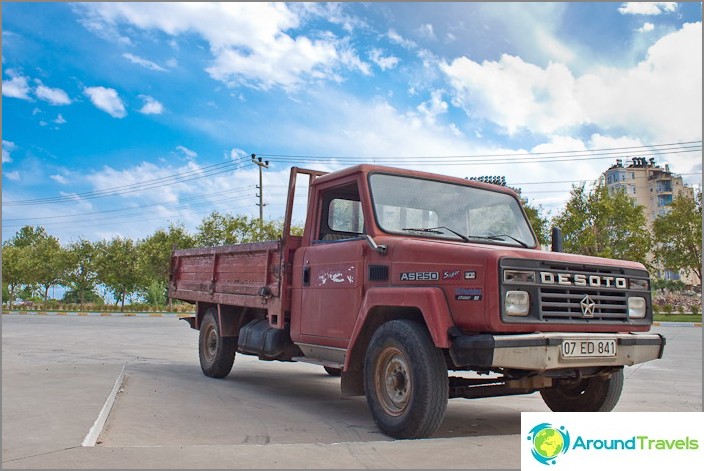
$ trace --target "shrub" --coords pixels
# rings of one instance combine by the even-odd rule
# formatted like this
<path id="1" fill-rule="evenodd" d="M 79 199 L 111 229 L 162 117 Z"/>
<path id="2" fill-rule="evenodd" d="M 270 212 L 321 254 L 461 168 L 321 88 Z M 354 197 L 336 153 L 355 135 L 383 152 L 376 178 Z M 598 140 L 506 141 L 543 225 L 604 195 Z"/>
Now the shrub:
<path id="1" fill-rule="evenodd" d="M 678 314 L 683 315 L 685 314 L 685 310 L 684 306 L 678 304 L 677 309 Z"/>
<path id="2" fill-rule="evenodd" d="M 700 310 L 699 306 L 695 304 L 695 305 L 692 306 L 690 310 L 693 315 L 699 315 L 700 311 Z"/>
<path id="3" fill-rule="evenodd" d="M 670 315 L 673 313 L 673 307 L 672 305 L 668 303 L 663 306 L 663 311 L 664 309 L 665 314 Z"/>

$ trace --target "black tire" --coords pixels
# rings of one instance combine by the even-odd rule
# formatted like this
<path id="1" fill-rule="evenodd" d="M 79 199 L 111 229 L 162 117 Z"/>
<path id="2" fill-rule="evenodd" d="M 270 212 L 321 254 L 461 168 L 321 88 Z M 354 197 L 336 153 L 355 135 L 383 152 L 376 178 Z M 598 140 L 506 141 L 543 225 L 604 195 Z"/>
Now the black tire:
<path id="1" fill-rule="evenodd" d="M 328 375 L 335 377 L 340 377 L 341 375 L 342 370 L 339 368 L 324 366 L 324 368 Z"/>
<path id="2" fill-rule="evenodd" d="M 206 376 L 216 378 L 224 378 L 229 374 L 232 368 L 235 356 L 237 338 L 231 337 L 221 337 L 215 309 L 211 309 L 207 310 L 200 325 L 199 342 L 199 352 L 200 364 L 203 372 Z"/>
<path id="3" fill-rule="evenodd" d="M 379 429 L 388 436 L 401 439 L 425 438 L 431 436 L 441 424 L 446 411 L 449 393 L 447 366 L 441 350 L 436 348 L 424 325 L 408 320 L 395 320 L 383 324 L 374 334 L 367 350 L 364 368 L 364 381 L 366 398 L 374 420 Z"/>
<path id="4" fill-rule="evenodd" d="M 616 405 L 620 397 L 624 379 L 622 368 L 607 377 L 597 376 L 576 381 L 572 380 L 560 380 L 554 388 L 541 390 L 541 395 L 546 405 L 554 412 L 607 412 L 612 410 Z"/>

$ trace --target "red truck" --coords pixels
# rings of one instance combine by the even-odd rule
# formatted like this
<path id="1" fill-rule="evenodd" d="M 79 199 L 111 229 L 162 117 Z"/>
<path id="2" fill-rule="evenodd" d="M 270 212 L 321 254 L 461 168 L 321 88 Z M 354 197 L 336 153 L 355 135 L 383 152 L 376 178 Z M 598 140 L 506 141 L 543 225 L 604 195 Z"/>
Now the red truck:
<path id="1" fill-rule="evenodd" d="M 653 321 L 649 274 L 643 265 L 633 262 L 583 256 L 541 250 L 516 193 L 509 188 L 458 178 L 372 165 L 360 165 L 330 173 L 292 167 L 283 234 L 277 241 L 173 251 L 169 289 L 171 298 L 196 303 L 196 316 L 185 318 L 199 333 L 199 359 L 204 375 L 221 379 L 230 373 L 236 352 L 268 360 L 309 362 L 321 365 L 331 375 L 340 375 L 342 395 L 365 395 L 375 423 L 382 432 L 396 438 L 430 437 L 442 423 L 449 398 L 474 398 L 539 393 L 552 411 L 611 411 L 621 396 L 624 366 L 661 358 L 666 341 L 661 335 L 648 332 Z M 308 181 L 307 213 L 303 237 L 289 234 L 297 181 L 302 177 Z"/>

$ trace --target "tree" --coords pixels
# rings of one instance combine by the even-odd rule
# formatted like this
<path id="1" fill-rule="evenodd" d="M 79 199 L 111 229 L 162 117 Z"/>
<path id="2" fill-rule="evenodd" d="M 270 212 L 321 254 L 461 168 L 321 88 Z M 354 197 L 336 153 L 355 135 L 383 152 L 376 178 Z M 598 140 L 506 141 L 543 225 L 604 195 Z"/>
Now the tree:
<path id="1" fill-rule="evenodd" d="M 181 249 L 195 246 L 195 239 L 186 231 L 185 226 L 170 224 L 167 229 L 159 229 L 153 234 L 140 242 L 139 247 L 139 257 L 140 267 L 147 282 L 156 281 L 167 283 L 169 278 L 169 272 L 171 253 L 173 249 Z"/>
<path id="2" fill-rule="evenodd" d="M 121 304 L 121 310 L 124 310 L 126 296 L 136 293 L 143 283 L 143 278 L 139 269 L 138 255 L 139 257 L 138 247 L 132 239 L 116 237 L 109 241 L 102 241 L 96 244 L 96 266 L 99 282 L 105 285 L 114 296 Z"/>
<path id="3" fill-rule="evenodd" d="M 196 242 L 197 246 L 214 246 L 281 239 L 283 230 L 283 220 L 267 220 L 260 224 L 258 219 L 243 215 L 222 214 L 213 210 L 201 223 L 197 228 Z M 295 233 L 296 228 L 292 228 L 292 233 Z"/>
<path id="4" fill-rule="evenodd" d="M 670 206 L 670 211 L 656 219 L 653 226 L 656 259 L 664 268 L 675 271 L 683 270 L 687 273 L 695 273 L 701 284 L 702 256 L 702 194 L 699 193 L 696 199 L 682 195 L 675 198 Z"/>
<path id="5" fill-rule="evenodd" d="M 526 198 L 521 197 L 521 201 L 531 226 L 536 234 L 540 245 L 545 245 L 549 243 L 550 239 L 549 233 L 550 231 L 550 220 L 542 215 L 542 206 L 535 207 L 530 204 Z"/>
<path id="6" fill-rule="evenodd" d="M 23 247 L 18 247 L 7 244 L 2 247 L 2 276 L 3 290 L 7 289 L 7 293 L 3 292 L 3 299 L 9 299 L 9 309 L 13 309 L 13 303 L 20 287 L 27 283 L 27 271 L 28 261 L 27 248 Z"/>
<path id="7" fill-rule="evenodd" d="M 40 241 L 49 237 L 49 236 L 44 227 L 38 226 L 23 226 L 6 244 L 18 247 L 28 247 L 36 244 Z"/>
<path id="8" fill-rule="evenodd" d="M 171 254 L 172 250 L 192 247 L 196 244 L 194 237 L 190 235 L 182 225 L 170 224 L 167 229 L 159 229 L 153 234 L 142 241 L 139 245 L 139 263 L 144 283 L 140 290 L 147 303 L 154 305 L 165 305 L 167 298 L 167 292 Z"/>
<path id="9" fill-rule="evenodd" d="M 66 252 L 61 246 L 57 238 L 49 235 L 43 227 L 24 226 L 8 241 L 8 245 L 13 246 L 23 251 L 22 264 L 23 275 L 22 280 L 24 285 L 37 285 L 43 289 L 43 297 L 45 305 L 48 301 L 48 294 L 51 287 L 62 282 L 65 278 L 67 267 L 67 261 Z"/>
<path id="10" fill-rule="evenodd" d="M 563 211 L 553 220 L 554 224 L 562 228 L 564 237 L 564 251 L 571 253 L 635 261 L 649 265 L 648 257 L 652 244 L 652 239 L 647 227 L 647 223 L 642 207 L 637 204 L 622 191 L 610 195 L 605 185 L 599 184 L 589 192 L 584 185 L 573 187 L 570 198 Z"/>
<path id="11" fill-rule="evenodd" d="M 97 278 L 96 259 L 96 249 L 93 243 L 84 239 L 81 239 L 69 245 L 66 251 L 67 263 L 67 269 L 65 279 L 66 285 L 73 298 L 75 295 L 82 308 L 86 301 L 93 302 L 96 296 L 94 290 Z"/>
<path id="12" fill-rule="evenodd" d="M 66 274 L 68 270 L 68 260 L 66 251 L 62 248 L 58 239 L 52 235 L 39 239 L 30 247 L 29 256 L 30 256 L 29 269 L 31 280 L 43 288 L 43 296 L 45 308 L 48 302 L 49 289 L 54 285 L 61 284 L 66 278 Z"/>

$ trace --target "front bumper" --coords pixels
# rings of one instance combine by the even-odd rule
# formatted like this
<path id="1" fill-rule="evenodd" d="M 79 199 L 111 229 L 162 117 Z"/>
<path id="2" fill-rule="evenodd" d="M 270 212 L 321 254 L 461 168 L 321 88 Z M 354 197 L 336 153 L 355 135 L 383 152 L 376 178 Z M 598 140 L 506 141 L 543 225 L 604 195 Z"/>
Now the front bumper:
<path id="1" fill-rule="evenodd" d="M 566 368 L 631 365 L 661 358 L 666 341 L 661 334 L 601 333 L 573 333 L 555 332 L 553 333 L 542 333 L 503 335 L 484 334 L 455 336 L 452 340 L 449 352 L 454 363 L 459 367 L 486 368 L 506 368 L 539 371 Z M 611 357 L 593 357 L 565 358 L 562 353 L 562 344 L 564 340 L 608 340 L 613 338 L 616 343 L 616 354 Z"/>

